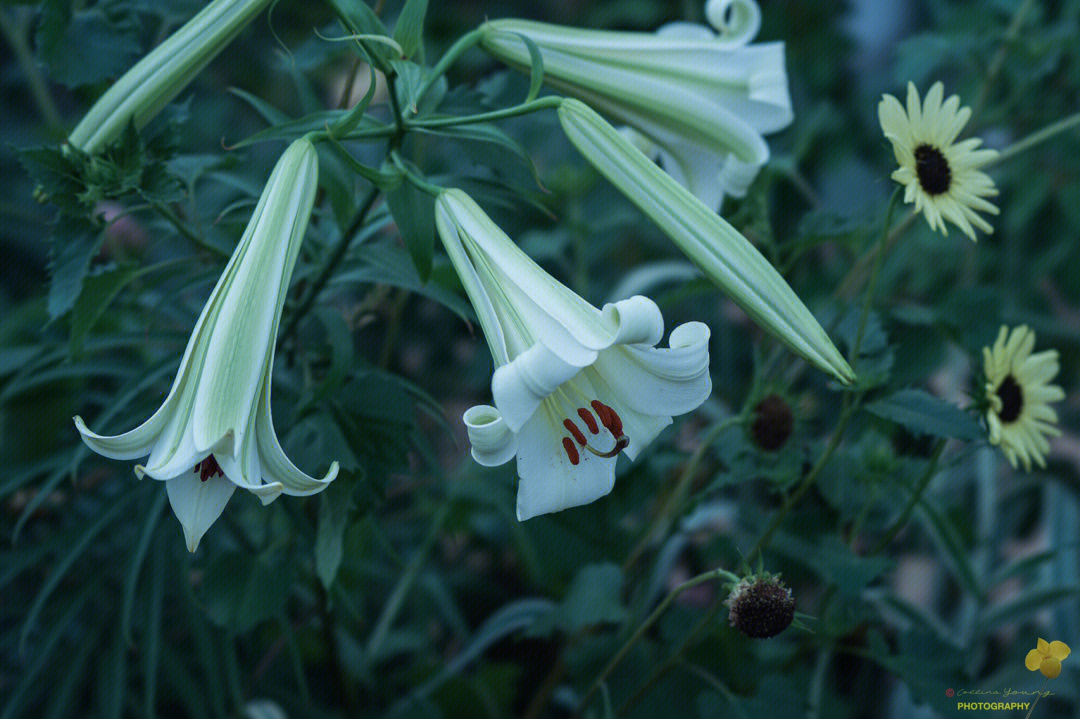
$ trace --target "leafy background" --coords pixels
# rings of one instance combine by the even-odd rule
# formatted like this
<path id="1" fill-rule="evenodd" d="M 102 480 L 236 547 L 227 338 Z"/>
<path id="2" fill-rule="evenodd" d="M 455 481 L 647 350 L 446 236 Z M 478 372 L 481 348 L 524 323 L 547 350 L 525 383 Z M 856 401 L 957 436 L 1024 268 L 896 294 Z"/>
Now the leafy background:
<path id="1" fill-rule="evenodd" d="M 677 421 L 638 462 L 621 464 L 615 492 L 592 505 L 518 523 L 512 468 L 482 469 L 468 459 L 459 414 L 489 396 L 491 363 L 445 257 L 435 252 L 428 280 L 424 243 L 404 245 L 389 210 L 402 198 L 377 199 L 362 228 L 350 226 L 371 188 L 324 153 L 318 208 L 295 273 L 275 375 L 274 411 L 288 454 L 312 473 L 338 458 L 343 474 L 324 495 L 262 506 L 239 492 L 194 556 L 188 554 L 161 487 L 85 450 L 70 421 L 77 412 L 99 431 L 121 431 L 141 421 L 161 403 L 196 315 L 239 235 L 282 142 L 233 145 L 267 127 L 359 99 L 366 80 L 349 45 L 319 39 L 342 34 L 329 5 L 284 0 L 240 36 L 162 117 L 112 156 L 99 190 L 77 198 L 49 151 L 112 79 L 202 5 L 192 1 L 8 2 L 0 3 L 0 243 L 0 700 L 2 716 L 565 717 L 661 598 L 682 580 L 717 566 L 735 570 L 833 436 L 843 393 L 766 337 L 685 264 L 667 241 L 572 152 L 549 112 L 504 122 L 486 140 L 430 135 L 409 137 L 405 154 L 432 178 L 463 185 L 532 256 L 593 303 L 641 290 L 656 296 L 670 325 L 696 318 L 712 327 L 713 396 L 700 410 Z M 1035 691 L 1042 681 L 1022 664 L 1039 635 L 1080 647 L 1080 446 L 1076 435 L 1080 308 L 1080 141 L 1074 130 L 994 168 L 1002 214 L 979 243 L 932 234 L 920 218 L 897 237 L 882 266 L 859 367 L 874 380 L 819 480 L 769 536 L 763 561 L 793 588 L 804 625 L 771 640 L 752 641 L 728 627 L 716 583 L 683 593 L 604 682 L 592 716 L 948 716 L 957 709 L 944 690 Z M 796 122 L 769 140 L 774 156 L 744 201 L 727 203 L 723 213 L 776 263 L 846 352 L 853 342 L 872 248 L 891 192 L 892 153 L 875 120 L 879 94 L 940 80 L 976 111 L 968 130 L 1000 148 L 1075 111 L 1080 82 L 1080 1 L 858 2 L 764 2 L 761 40 L 786 40 Z M 1040 346 L 1061 351 L 1062 429 L 1044 472 L 1014 473 L 968 416 L 981 350 L 1003 322 L 1033 326 Z M 464 1 L 433 5 L 424 30 L 427 62 L 487 17 L 527 16 L 581 26 L 651 30 L 667 20 L 702 18 L 699 1 Z M 440 112 L 468 113 L 520 102 L 529 83 L 475 50 L 454 66 Z M 796 432 L 779 453 L 761 452 L 734 418 L 775 389 L 795 407 Z M 1078 666 L 1072 658 L 1032 716 L 1074 716 Z M 317 298 L 303 301 L 344 234 L 354 238 Z M 926 476 L 930 483 L 894 540 L 877 549 Z M 379 162 L 378 143 L 350 147 L 364 162 Z M 52 204 L 35 202 L 35 185 L 45 173 Z M 391 28 L 402 4 L 388 0 L 379 14 Z M 104 229 L 87 222 L 89 207 L 111 220 Z M 386 119 L 384 90 L 371 114 Z M 57 204 L 73 210 L 55 224 Z"/>

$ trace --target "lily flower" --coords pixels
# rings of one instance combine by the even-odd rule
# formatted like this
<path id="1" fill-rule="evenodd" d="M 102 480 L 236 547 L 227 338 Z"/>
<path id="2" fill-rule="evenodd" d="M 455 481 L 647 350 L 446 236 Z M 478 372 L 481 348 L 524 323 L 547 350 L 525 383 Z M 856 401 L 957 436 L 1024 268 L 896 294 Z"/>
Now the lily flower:
<path id="1" fill-rule="evenodd" d="M 312 209 L 318 178 L 317 152 L 309 140 L 303 138 L 293 143 L 278 161 L 242 237 L 196 323 L 170 392 L 161 407 L 142 425 L 118 436 L 102 436 L 89 430 L 80 416 L 73 419 L 85 443 L 101 456 L 123 460 L 150 457 L 135 467 L 136 476 L 164 480 L 171 506 L 182 525 L 188 549 L 194 553 L 204 533 L 220 515 L 237 486 L 249 490 L 267 504 L 281 494 L 308 495 L 322 491 L 338 474 L 338 462 L 332 463 L 326 476 L 319 480 L 300 471 L 286 456 L 276 437 L 271 414 L 271 377 L 277 331 L 289 282 Z"/>
<path id="2" fill-rule="evenodd" d="M 499 60 L 525 71 L 532 66 L 532 51 L 538 51 L 543 63 L 544 82 L 558 91 L 581 100 L 610 117 L 626 125 L 652 143 L 665 170 L 712 209 L 718 210 L 725 195 L 743 196 L 770 154 L 762 134 L 785 128 L 794 119 L 785 68 L 784 43 L 748 44 L 760 28 L 760 12 L 754 0 L 713 0 L 706 5 L 707 17 L 719 32 L 691 23 L 673 23 L 654 33 L 585 30 L 518 19 L 492 20 L 481 26 L 482 46 Z"/>
<path id="3" fill-rule="evenodd" d="M 131 120 L 140 129 L 180 93 L 203 68 L 256 16 L 269 4 L 272 0 L 214 0 L 137 63 L 107 90 L 91 108 L 68 137 L 70 144 L 87 153 L 93 153 L 118 138 Z"/>
<path id="4" fill-rule="evenodd" d="M 752 244 L 720 216 L 660 169 L 629 140 L 584 103 L 573 99 L 562 100 L 558 113 L 565 135 L 589 162 L 658 226 L 696 266 L 763 328 L 811 363 L 846 384 L 854 380 L 854 374 L 821 326 L 783 278 Z"/>
<path id="5" fill-rule="evenodd" d="M 665 331 L 659 307 L 641 295 L 597 309 L 546 273 L 512 242 L 463 191 L 454 189 L 442 192 L 436 200 L 436 228 L 475 309 L 495 363 L 492 388 L 494 406 L 479 405 L 464 413 L 473 458 L 483 466 L 499 466 L 516 456 L 519 481 L 517 516 L 521 520 L 591 502 L 613 490 L 617 455 L 624 454 L 633 460 L 675 416 L 699 407 L 711 392 L 708 358 L 709 329 L 701 322 L 684 323 L 671 332 L 668 348 L 656 348 Z"/>

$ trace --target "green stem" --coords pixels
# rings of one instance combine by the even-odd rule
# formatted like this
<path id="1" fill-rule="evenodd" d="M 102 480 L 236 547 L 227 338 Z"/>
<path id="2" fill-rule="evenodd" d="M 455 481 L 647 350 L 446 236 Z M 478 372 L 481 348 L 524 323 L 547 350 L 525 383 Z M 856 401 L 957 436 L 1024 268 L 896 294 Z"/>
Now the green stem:
<path id="1" fill-rule="evenodd" d="M 446 499 L 437 511 L 427 535 L 413 556 L 399 581 L 392 591 L 374 628 L 365 649 L 365 656 L 368 662 L 373 662 L 395 619 L 426 561 L 428 555 L 433 547 L 445 521 L 449 514 L 451 502 Z"/>
<path id="2" fill-rule="evenodd" d="M 991 87 L 1003 67 L 1008 51 L 1009 45 L 1018 38 L 1023 21 L 1034 4 L 1033 0 L 1026 0 L 1017 9 L 1007 29 L 1004 37 L 989 65 L 977 99 L 974 105 L 973 116 L 978 117 L 988 98 Z"/>
<path id="3" fill-rule="evenodd" d="M 518 116 L 548 109 L 556 109 L 563 103 L 563 98 L 555 96 L 547 96 L 509 108 L 466 116 L 460 116 L 418 120 L 409 122 L 407 126 L 411 128 L 431 128 L 478 123 Z"/>
<path id="4" fill-rule="evenodd" d="M 482 38 L 482 33 L 478 28 L 459 38 L 444 54 L 432 69 L 430 76 L 423 82 L 416 96 L 418 105 L 433 84 L 467 51 L 478 44 Z"/>
<path id="5" fill-rule="evenodd" d="M 25 29 L 21 24 L 17 27 L 7 12 L 0 11 L 0 30 L 10 46 L 29 88 L 32 97 L 39 113 L 50 128 L 61 128 L 62 120 L 50 93 L 46 82 L 36 62 L 25 35 Z"/>
<path id="6" fill-rule="evenodd" d="M 415 173 L 396 151 L 391 151 L 391 159 L 394 163 L 402 172 L 407 180 L 419 189 L 437 198 L 446 189 L 429 182 Z"/>
<path id="7" fill-rule="evenodd" d="M 940 439 L 936 445 L 929 464 L 919 482 L 908 503 L 898 519 L 893 524 L 887 532 L 871 550 L 871 554 L 875 555 L 885 549 L 906 525 L 932 479 L 936 474 L 938 464 L 946 443 L 945 439 Z"/>
<path id="8" fill-rule="evenodd" d="M 1049 680 L 1049 677 L 1046 677 L 1038 693 L 1035 701 L 1029 709 L 1028 713 L 1025 715 L 1025 719 L 1029 719 L 1034 709 L 1038 702 L 1041 698 L 1043 694 L 1043 690 Z"/>
<path id="9" fill-rule="evenodd" d="M 666 596 L 656 608 L 623 645 L 593 682 L 588 690 L 577 706 L 573 716 L 579 716 L 587 707 L 590 701 L 607 678 L 635 645 L 640 641 L 645 634 L 660 618 L 675 600 L 685 591 L 700 584 L 717 579 L 724 579 L 736 583 L 740 580 L 736 575 L 726 570 L 718 568 L 701 574 L 678 585 Z"/>
<path id="10" fill-rule="evenodd" d="M 209 242 L 199 234 L 195 232 L 185 224 L 172 208 L 162 202 L 152 201 L 150 206 L 162 217 L 166 220 L 184 237 L 197 246 L 220 256 L 227 258 L 231 256 L 231 252 L 225 250 Z"/>
<path id="11" fill-rule="evenodd" d="M 355 234 L 363 225 L 379 194 L 378 188 L 372 188 L 365 199 L 349 226 L 343 231 L 333 252 L 321 269 L 315 280 L 311 284 L 296 310 L 291 315 L 288 323 L 279 337 L 279 345 L 284 344 L 286 340 L 292 336 L 301 321 L 311 309 L 317 298 L 344 257 Z"/>
<path id="12" fill-rule="evenodd" d="M 725 419 L 714 424 L 703 437 L 686 465 L 666 503 L 623 564 L 624 572 L 634 565 L 654 537 L 665 535 L 674 518 L 680 511 L 684 500 L 697 473 L 698 468 L 710 446 L 714 443 L 721 433 L 730 427 L 744 421 L 745 417 L 740 414 Z"/>
<path id="13" fill-rule="evenodd" d="M 862 308 L 856 337 L 850 361 L 857 374 L 857 367 L 861 348 L 878 279 L 885 255 L 884 246 L 887 241 L 893 216 L 902 194 L 902 188 L 897 187 L 892 196 L 889 203 L 881 236 L 877 244 L 874 263 Z"/>
<path id="14" fill-rule="evenodd" d="M 1001 163 L 1006 161 L 1017 155 L 1022 153 L 1033 147 L 1062 133 L 1080 125 L 1080 112 L 1053 123 L 1019 140 L 1000 152 L 998 156 L 990 165 Z"/>

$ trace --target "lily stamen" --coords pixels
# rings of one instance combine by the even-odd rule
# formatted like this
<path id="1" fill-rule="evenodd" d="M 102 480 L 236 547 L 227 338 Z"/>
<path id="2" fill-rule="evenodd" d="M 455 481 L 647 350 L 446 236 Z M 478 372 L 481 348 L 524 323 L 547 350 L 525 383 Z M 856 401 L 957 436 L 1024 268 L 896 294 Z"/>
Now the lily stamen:
<path id="1" fill-rule="evenodd" d="M 209 478 L 224 476 L 224 473 L 216 461 L 213 455 L 209 455 L 206 459 L 201 462 L 197 467 L 201 481 L 206 482 Z"/>

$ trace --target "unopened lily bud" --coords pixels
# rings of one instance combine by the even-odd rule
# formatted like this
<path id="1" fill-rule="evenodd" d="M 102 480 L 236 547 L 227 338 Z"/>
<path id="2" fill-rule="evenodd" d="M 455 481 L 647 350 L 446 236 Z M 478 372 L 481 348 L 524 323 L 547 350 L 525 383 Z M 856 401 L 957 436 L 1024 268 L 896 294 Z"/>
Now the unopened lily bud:
<path id="1" fill-rule="evenodd" d="M 67 138 L 70 144 L 87 153 L 94 153 L 118 137 L 131 120 L 140 128 L 144 126 L 185 88 L 198 73 L 257 15 L 270 4 L 271 0 L 215 0 L 137 63 L 106 91 L 92 107 Z"/>
<path id="2" fill-rule="evenodd" d="M 646 215 L 723 291 L 760 326 L 817 367 L 847 384 L 854 380 L 854 373 L 812 314 L 778 272 L 753 245 L 727 222 L 659 167 L 598 114 L 581 101 L 566 99 L 557 112 L 565 134 L 589 162 Z"/>

